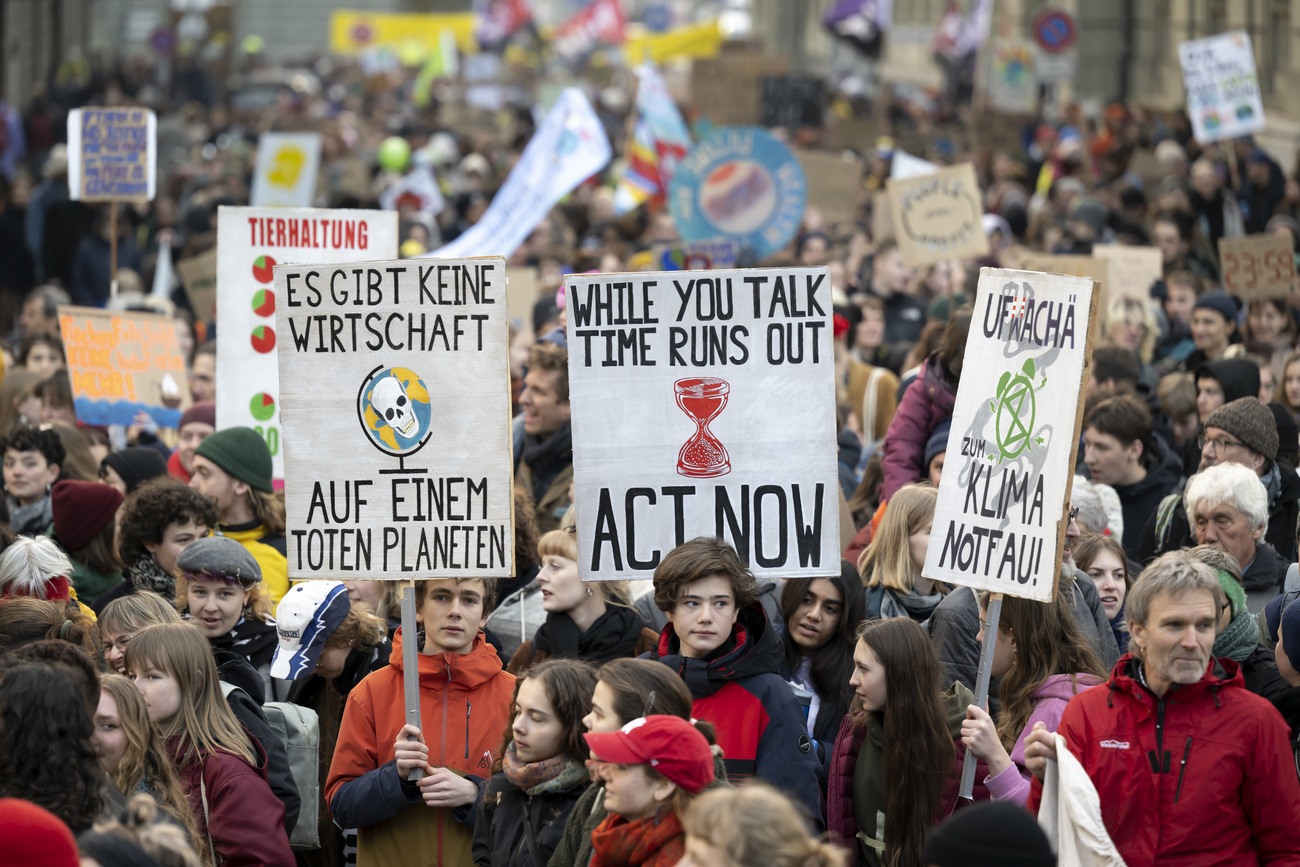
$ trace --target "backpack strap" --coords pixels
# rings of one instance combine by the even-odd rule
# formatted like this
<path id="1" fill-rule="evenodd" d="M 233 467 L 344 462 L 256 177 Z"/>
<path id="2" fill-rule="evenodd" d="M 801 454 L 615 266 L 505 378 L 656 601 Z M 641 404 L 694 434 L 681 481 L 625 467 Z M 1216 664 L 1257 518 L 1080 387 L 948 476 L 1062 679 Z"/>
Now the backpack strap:
<path id="1" fill-rule="evenodd" d="M 1155 550 L 1157 554 L 1165 553 L 1174 515 L 1181 502 L 1181 494 L 1174 493 L 1166 496 L 1161 501 L 1156 512 L 1155 537 Z"/>

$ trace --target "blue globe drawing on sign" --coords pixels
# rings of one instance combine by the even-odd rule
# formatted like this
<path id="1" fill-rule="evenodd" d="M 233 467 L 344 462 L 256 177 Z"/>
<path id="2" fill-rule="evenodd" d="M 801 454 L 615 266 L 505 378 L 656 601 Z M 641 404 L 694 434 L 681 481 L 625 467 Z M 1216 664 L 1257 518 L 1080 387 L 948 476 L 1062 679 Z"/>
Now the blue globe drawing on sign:
<path id="1" fill-rule="evenodd" d="M 428 390 L 424 382 L 415 372 L 403 367 L 377 368 L 363 383 L 359 393 L 358 414 L 371 444 L 386 454 L 400 456 L 413 452 L 424 443 L 431 425 L 431 411 Z"/>

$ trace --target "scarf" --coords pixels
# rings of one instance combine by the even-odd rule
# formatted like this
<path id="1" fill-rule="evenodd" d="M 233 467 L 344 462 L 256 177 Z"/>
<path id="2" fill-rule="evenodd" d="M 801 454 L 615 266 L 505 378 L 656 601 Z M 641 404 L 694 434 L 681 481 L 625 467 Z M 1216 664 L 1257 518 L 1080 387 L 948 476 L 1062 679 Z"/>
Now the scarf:
<path id="1" fill-rule="evenodd" d="M 880 619 L 888 619 L 896 617 L 908 617 L 920 623 L 927 621 L 939 603 L 945 594 L 936 591 L 926 596 L 918 595 L 914 589 L 906 595 L 902 595 L 893 590 L 886 588 L 881 604 Z"/>
<path id="2" fill-rule="evenodd" d="M 566 791 L 589 782 L 589 774 L 585 763 L 576 761 L 566 755 L 561 754 L 539 762 L 526 763 L 518 760 L 515 743 L 511 741 L 502 759 L 502 770 L 509 781 L 530 796 Z"/>
<path id="3" fill-rule="evenodd" d="M 210 643 L 215 649 L 228 650 L 246 658 L 254 668 L 270 662 L 275 649 L 278 645 L 278 635 L 274 623 L 266 624 L 254 617 L 244 617 L 225 635 L 210 639 Z"/>
<path id="4" fill-rule="evenodd" d="M 1259 631 L 1255 618 L 1243 609 L 1215 639 L 1212 649 L 1213 656 L 1217 658 L 1228 658 L 1240 663 L 1251 656 L 1259 642 Z"/>
<path id="5" fill-rule="evenodd" d="M 565 422 L 557 431 L 544 440 L 534 435 L 525 435 L 523 442 L 522 460 L 530 468 L 532 476 L 534 502 L 539 502 L 552 482 L 561 470 L 572 461 L 572 435 L 570 422 Z"/>
<path id="6" fill-rule="evenodd" d="M 1130 637 L 1125 614 L 1125 605 L 1121 602 L 1121 607 L 1114 618 L 1110 619 L 1109 623 L 1117 643 L 1121 657 L 1126 653 Z"/>
<path id="7" fill-rule="evenodd" d="M 169 600 L 175 600 L 176 590 L 175 578 L 163 570 L 152 557 L 146 555 L 125 570 L 128 577 L 135 589 L 150 591 L 158 594 Z"/>
<path id="8" fill-rule="evenodd" d="M 1268 500 L 1268 507 L 1271 512 L 1275 507 L 1281 491 L 1281 479 L 1279 467 L 1275 461 L 1269 472 L 1262 476 L 1260 480 L 1266 488 Z"/>
<path id="9" fill-rule="evenodd" d="M 593 857 L 589 867 L 669 867 L 676 864 L 684 855 L 684 834 L 682 825 L 676 814 L 670 811 L 663 817 L 652 817 L 631 822 L 616 814 L 610 814 L 591 834 Z"/>
<path id="10" fill-rule="evenodd" d="M 595 620 L 586 631 L 580 633 L 567 612 L 548 612 L 545 622 L 534 633 L 533 646 L 534 652 L 548 652 L 552 657 L 579 658 L 596 663 L 632 656 L 644 623 L 634 609 L 617 605 L 607 605 L 605 613 Z"/>
<path id="11" fill-rule="evenodd" d="M 48 493 L 39 500 L 27 505 L 20 505 L 12 498 L 7 498 L 9 512 L 11 520 L 10 528 L 16 535 L 38 535 L 43 533 L 53 522 L 51 497 Z"/>

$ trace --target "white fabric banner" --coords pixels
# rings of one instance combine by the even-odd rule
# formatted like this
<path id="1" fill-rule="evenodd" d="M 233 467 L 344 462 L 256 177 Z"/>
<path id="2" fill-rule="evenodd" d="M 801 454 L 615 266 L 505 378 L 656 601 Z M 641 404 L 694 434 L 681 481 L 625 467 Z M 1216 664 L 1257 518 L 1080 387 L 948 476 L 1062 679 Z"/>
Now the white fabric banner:
<path id="1" fill-rule="evenodd" d="M 243 425 L 254 428 L 265 437 L 272 454 L 275 479 L 284 477 L 279 407 L 278 359 L 275 352 L 277 295 L 273 286 L 273 268 L 278 264 L 318 264 L 396 258 L 398 229 L 395 211 L 221 207 L 218 214 L 217 327 L 222 338 L 217 359 L 217 428 Z"/>
<path id="2" fill-rule="evenodd" d="M 648 579 L 671 549 L 697 536 L 719 536 L 731 542 L 756 575 L 786 577 L 839 575 L 838 489 L 830 282 L 825 268 L 774 269 L 575 275 L 566 279 L 567 325 L 579 563 L 581 579 Z"/>
<path id="3" fill-rule="evenodd" d="M 513 573 L 513 491 L 505 262 L 497 257 L 427 262 L 404 260 L 275 268 L 275 289 L 284 306 L 277 320 L 280 391 L 284 404 L 287 540 L 290 579 L 404 579 L 438 577 L 510 577 Z"/>

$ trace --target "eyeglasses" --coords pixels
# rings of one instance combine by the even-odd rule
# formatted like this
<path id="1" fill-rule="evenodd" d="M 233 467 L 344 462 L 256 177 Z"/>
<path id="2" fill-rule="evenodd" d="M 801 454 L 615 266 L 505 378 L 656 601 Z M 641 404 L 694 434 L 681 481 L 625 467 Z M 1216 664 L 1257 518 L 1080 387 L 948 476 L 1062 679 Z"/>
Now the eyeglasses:
<path id="1" fill-rule="evenodd" d="M 103 651 L 106 653 L 116 647 L 118 651 L 124 655 L 126 651 L 127 647 L 131 640 L 132 636 L 128 634 L 124 634 L 117 637 L 116 641 L 111 642 L 107 641 L 103 643 Z"/>
<path id="2" fill-rule="evenodd" d="M 1067 522 L 1071 522 L 1076 521 L 1080 510 L 1080 507 L 1075 506 L 1070 509 L 1067 514 Z"/>
<path id="3" fill-rule="evenodd" d="M 1198 449 L 1203 451 L 1207 445 L 1211 446 L 1216 455 L 1223 454 L 1228 448 L 1235 447 L 1249 448 L 1244 443 L 1230 440 L 1221 440 L 1207 439 L 1203 433 L 1198 438 Z"/>

